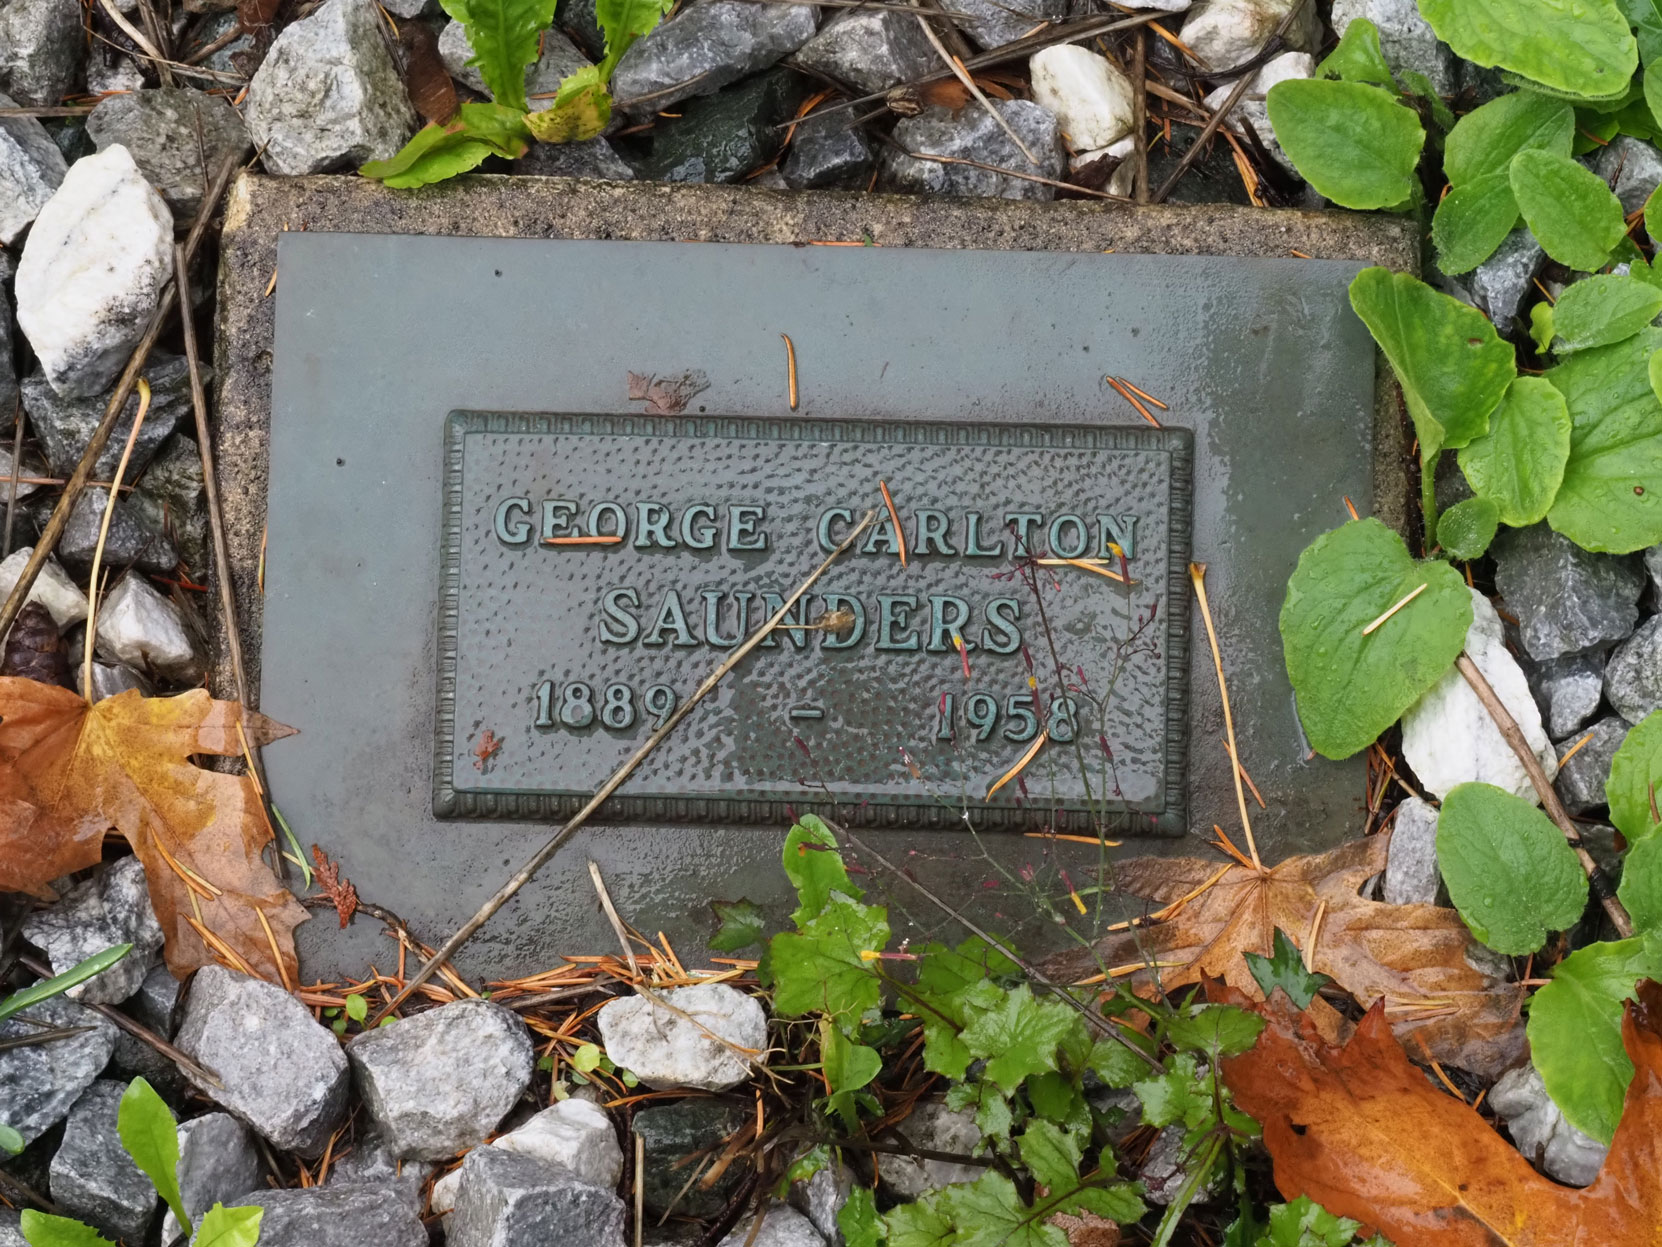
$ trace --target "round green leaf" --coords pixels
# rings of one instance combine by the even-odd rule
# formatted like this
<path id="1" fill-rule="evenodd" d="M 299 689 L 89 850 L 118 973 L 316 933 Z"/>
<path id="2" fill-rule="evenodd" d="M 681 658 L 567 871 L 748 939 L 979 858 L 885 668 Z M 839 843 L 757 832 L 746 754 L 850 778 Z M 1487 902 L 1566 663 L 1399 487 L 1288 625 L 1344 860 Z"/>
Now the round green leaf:
<path id="1" fill-rule="evenodd" d="M 1513 192 L 1522 213 L 1533 234 L 1549 256 L 1572 269 L 1591 272 L 1602 267 L 1625 234 L 1625 222 L 1621 204 L 1604 180 L 1567 156 L 1538 149 L 1521 151 L 1512 161 L 1509 174 Z"/>
<path id="2" fill-rule="evenodd" d="M 1518 207 L 1507 176 L 1503 172 L 1454 187 L 1438 204 L 1432 223 L 1432 238 L 1436 248 L 1438 265 L 1445 274 L 1457 275 L 1474 269 L 1495 252 L 1517 225 Z"/>
<path id="3" fill-rule="evenodd" d="M 1572 284 L 1564 291 L 1554 309 L 1555 351 L 1562 353 L 1608 345 L 1625 340 L 1644 329 L 1662 312 L 1662 289 L 1633 277 L 1607 274 L 1590 276 Z"/>
<path id="4" fill-rule="evenodd" d="M 1394 75 L 1384 57 L 1377 26 L 1368 18 L 1354 18 L 1345 29 L 1336 48 L 1318 65 L 1317 76 L 1323 78 L 1336 78 L 1349 82 L 1369 83 L 1395 89 Z"/>
<path id="5" fill-rule="evenodd" d="M 1632 845 L 1624 859 L 1618 897 L 1632 919 L 1638 933 L 1654 932 L 1662 933 L 1662 836 L 1651 835 Z"/>
<path id="6" fill-rule="evenodd" d="M 1415 562 L 1401 538 L 1375 518 L 1353 521 L 1319 538 L 1304 551 L 1291 578 L 1279 622 L 1288 674 L 1296 693 L 1300 718 L 1311 745 L 1325 756 L 1341 760 L 1367 747 L 1446 672 L 1462 648 L 1472 620 L 1471 596 L 1457 570 L 1441 560 Z M 1367 636 L 1363 630 L 1418 588 L 1418 595 Z"/>
<path id="7" fill-rule="evenodd" d="M 1350 286 L 1350 302 L 1386 355 L 1400 382 L 1421 443 L 1422 455 L 1433 457 L 1443 449 L 1460 447 L 1487 432 L 1490 413 L 1496 408 L 1516 374 L 1515 349 L 1500 338 L 1492 324 L 1476 309 L 1436 290 L 1411 275 L 1376 267 L 1361 271 Z"/>
<path id="8" fill-rule="evenodd" d="M 1653 790 L 1662 793 L 1662 711 L 1654 711 L 1629 731 L 1613 758 L 1606 789 L 1612 824 L 1633 844 L 1651 836 L 1659 823 L 1653 814 Z M 1658 795 L 1654 800 L 1662 802 L 1662 795 Z"/>
<path id="9" fill-rule="evenodd" d="M 1570 453 L 1561 487 L 1546 518 L 1551 526 L 1587 551 L 1625 554 L 1662 542 L 1662 406 L 1650 384 L 1649 358 L 1662 344 L 1662 330 L 1651 328 L 1620 343 L 1576 353 L 1545 375 L 1565 398 L 1572 424 Z"/>
<path id="10" fill-rule="evenodd" d="M 1462 117 L 1447 136 L 1443 168 L 1450 183 L 1458 187 L 1495 175 L 1505 176 L 1519 151 L 1539 149 L 1565 156 L 1571 155 L 1574 135 L 1574 112 L 1570 104 L 1531 92 L 1521 91 L 1498 97 Z"/>
<path id="11" fill-rule="evenodd" d="M 1537 522 L 1546 515 L 1561 485 L 1571 445 L 1571 419 L 1563 396 L 1547 381 L 1538 377 L 1520 377 L 1512 382 L 1501 404 L 1490 417 L 1490 432 L 1458 451 L 1460 468 L 1477 494 L 1494 502 L 1500 522 L 1520 528 Z M 1439 538 L 1446 544 L 1447 515 L 1439 524 Z"/>
<path id="12" fill-rule="evenodd" d="M 1627 21 L 1613 0 L 1419 0 L 1420 12 L 1438 36 L 1461 57 L 1486 67 L 1501 67 L 1559 91 L 1582 96 L 1606 96 L 1624 91 L 1638 64 L 1637 46 Z"/>
<path id="13" fill-rule="evenodd" d="M 1459 502 L 1441 515 L 1437 527 L 1436 540 L 1452 558 L 1462 561 L 1477 559 L 1487 550 L 1495 535 L 1499 523 L 1498 510 L 1494 502 L 1480 496 Z"/>
<path id="14" fill-rule="evenodd" d="M 1392 207 L 1409 199 L 1415 187 L 1414 174 L 1426 136 L 1417 115 L 1381 89 L 1366 84 L 1312 79 L 1292 79 L 1273 85 L 1267 96 L 1268 114 L 1278 142 L 1301 175 L 1321 194 L 1347 208 L 1368 209 Z"/>
<path id="15" fill-rule="evenodd" d="M 1476 937 L 1498 953 L 1521 956 L 1545 945 L 1548 933 L 1573 927 L 1587 905 L 1587 877 L 1564 835 L 1539 808 L 1493 784 L 1458 784 L 1443 800 L 1443 812 L 1437 820 L 1437 863 L 1455 908 Z"/>
<path id="16" fill-rule="evenodd" d="M 1552 980 L 1531 999 L 1526 1033 L 1532 1057 L 1552 1100 L 1572 1126 L 1606 1144 L 1614 1134 L 1633 1069 L 1621 1042 L 1622 1003 L 1633 997 L 1638 980 L 1662 976 L 1662 939 L 1651 935 L 1615 942 L 1595 943 L 1572 953 L 1553 970 Z"/>

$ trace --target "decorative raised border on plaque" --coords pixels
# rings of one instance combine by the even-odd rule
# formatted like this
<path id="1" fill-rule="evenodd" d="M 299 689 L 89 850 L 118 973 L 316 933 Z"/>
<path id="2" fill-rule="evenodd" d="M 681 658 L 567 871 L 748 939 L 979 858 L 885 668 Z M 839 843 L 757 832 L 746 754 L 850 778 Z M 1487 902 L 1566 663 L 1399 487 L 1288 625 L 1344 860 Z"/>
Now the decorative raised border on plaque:
<path id="1" fill-rule="evenodd" d="M 640 436 L 965 447 L 1159 451 L 1171 455 L 1165 645 L 1167 667 L 1165 799 L 1162 812 L 1112 811 L 1101 822 L 1106 831 L 1176 835 L 1186 832 L 1190 640 L 1189 577 L 1193 507 L 1193 437 L 1189 429 L 1049 424 L 1007 425 L 857 420 L 825 421 L 721 416 L 665 417 L 601 414 L 483 412 L 456 410 L 446 417 L 437 635 L 438 659 L 433 808 L 436 817 L 552 821 L 570 818 L 591 798 L 592 792 L 482 792 L 455 788 L 453 778 L 461 574 L 464 441 L 468 433 Z M 667 824 L 753 824 L 779 828 L 797 803 L 770 797 L 687 797 L 614 795 L 597 821 Z M 936 802 L 870 797 L 860 802 L 857 823 L 864 827 L 929 830 L 962 827 L 962 819 Z M 978 830 L 1029 830 L 1041 823 L 1062 829 L 1090 822 L 1082 798 L 1059 806 L 989 807 L 977 813 Z"/>

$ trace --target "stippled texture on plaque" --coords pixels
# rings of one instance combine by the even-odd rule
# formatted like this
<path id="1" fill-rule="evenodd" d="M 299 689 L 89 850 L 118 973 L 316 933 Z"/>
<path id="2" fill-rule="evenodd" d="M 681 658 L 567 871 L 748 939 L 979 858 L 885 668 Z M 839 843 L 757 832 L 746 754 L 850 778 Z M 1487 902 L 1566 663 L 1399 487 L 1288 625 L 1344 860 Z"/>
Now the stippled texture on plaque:
<path id="1" fill-rule="evenodd" d="M 966 807 L 983 830 L 1044 825 L 1093 811 L 1126 830 L 1180 832 L 1185 826 L 1192 439 L 1187 430 L 1033 424 L 1008 428 L 980 425 L 453 412 L 446 423 L 434 805 L 439 816 L 559 818 L 572 814 L 741 641 L 763 623 L 870 508 L 879 519 L 794 608 L 786 620 L 643 765 L 608 812 L 632 820 L 777 823 L 808 785 L 882 826 L 963 826 Z M 904 566 L 878 480 L 888 485 L 909 557 Z M 1042 739 L 1017 781 L 987 792 Z"/>

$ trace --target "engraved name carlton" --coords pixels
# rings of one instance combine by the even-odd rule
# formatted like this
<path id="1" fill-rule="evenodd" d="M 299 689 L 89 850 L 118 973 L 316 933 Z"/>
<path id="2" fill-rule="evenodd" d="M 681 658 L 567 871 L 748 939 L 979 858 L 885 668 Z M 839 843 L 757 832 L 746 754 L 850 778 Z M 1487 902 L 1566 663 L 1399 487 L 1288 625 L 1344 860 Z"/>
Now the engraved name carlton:
<path id="1" fill-rule="evenodd" d="M 664 742 L 609 805 L 609 817 L 645 821 L 777 822 L 792 805 L 833 802 L 868 825 L 965 827 L 1061 826 L 1088 810 L 1127 830 L 1178 832 L 1184 828 L 1192 443 L 1184 429 L 1017 426 L 455 412 L 447 420 L 434 807 L 442 817 L 555 817 L 572 813 L 875 507 L 880 516 L 757 649 Z M 988 791 L 1041 741 L 1017 780 Z M 879 480 L 890 490 L 899 531 L 881 497 Z"/>

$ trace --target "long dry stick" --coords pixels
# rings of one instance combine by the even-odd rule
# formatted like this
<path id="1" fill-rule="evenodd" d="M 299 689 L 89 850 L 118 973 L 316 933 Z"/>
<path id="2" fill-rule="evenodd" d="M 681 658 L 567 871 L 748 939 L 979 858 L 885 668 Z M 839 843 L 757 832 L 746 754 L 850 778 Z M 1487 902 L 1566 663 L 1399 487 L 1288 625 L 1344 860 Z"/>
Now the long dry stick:
<path id="1" fill-rule="evenodd" d="M 1608 879 L 1583 845 L 1579 832 L 1545 773 L 1518 724 L 1470 656 L 1463 651 L 1456 660 L 1456 666 L 1493 720 L 1526 771 L 1548 815 L 1568 840 L 1589 878 L 1591 887 L 1619 934 L 1625 939 L 1633 934 L 1632 921 L 1625 908 L 1610 889 Z"/>
<path id="2" fill-rule="evenodd" d="M 0 541 L 0 560 L 10 555 L 18 491 L 21 478 L 22 447 L 24 434 L 24 415 L 20 397 L 15 402 L 14 415 L 15 427 L 12 454 L 12 471 L 9 478 L 9 489 L 3 537 Z"/>
<path id="3" fill-rule="evenodd" d="M 133 449 L 151 404 L 151 390 L 147 381 L 142 378 L 138 382 L 139 406 L 119 460 L 107 497 L 94 550 L 88 585 L 88 610 L 82 672 L 82 694 L 90 706 L 95 700 L 92 677 L 93 657 L 96 638 L 99 573 L 121 483 L 125 475 Z"/>
<path id="4" fill-rule="evenodd" d="M 162 292 L 155 311 L 111 395 L 104 414 L 37 541 L 34 551 L 0 610 L 0 635 L 4 635 L 14 622 L 48 557 L 54 551 L 75 505 L 91 477 L 93 467 L 108 442 L 142 370 L 177 301 L 176 284 L 170 281 Z M 236 155 L 225 160 L 204 199 L 184 245 L 187 259 L 193 257 L 211 221 L 213 209 L 223 195 L 240 160 Z"/>
<path id="5" fill-rule="evenodd" d="M 956 78 L 971 94 L 986 112 L 1013 142 L 1034 169 L 1040 168 L 1040 163 L 1012 127 L 987 98 L 960 62 L 950 54 L 927 20 L 920 13 L 916 20 L 934 49 Z"/>
<path id="6" fill-rule="evenodd" d="M 636 769 L 720 681 L 779 626 L 798 601 L 874 522 L 878 513 L 874 508 L 788 597 L 778 610 L 702 682 L 696 691 L 609 777 L 592 798 L 569 820 L 490 899 L 448 939 L 392 999 L 365 1026 L 372 1030 L 446 963 L 454 954 L 556 854 Z"/>
<path id="7" fill-rule="evenodd" d="M 1222 660 L 1205 587 L 1206 564 L 1190 563 L 1190 576 L 1205 625 L 1219 685 L 1232 771 L 1241 819 L 1253 866 L 1261 871 L 1263 867 L 1256 845 L 1242 782 L 1242 774 Z"/>
<path id="8" fill-rule="evenodd" d="M 1132 1042 L 1108 1019 L 1082 1002 L 1064 987 L 1055 983 L 1016 952 L 861 840 L 851 832 L 827 819 L 822 819 L 835 835 L 878 863 L 975 936 L 1010 960 L 1037 986 L 1055 996 L 1081 1014 L 1093 1029 L 1130 1050 L 1158 1072 L 1163 1068 L 1157 1059 Z"/>

